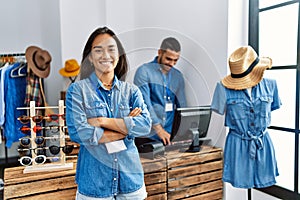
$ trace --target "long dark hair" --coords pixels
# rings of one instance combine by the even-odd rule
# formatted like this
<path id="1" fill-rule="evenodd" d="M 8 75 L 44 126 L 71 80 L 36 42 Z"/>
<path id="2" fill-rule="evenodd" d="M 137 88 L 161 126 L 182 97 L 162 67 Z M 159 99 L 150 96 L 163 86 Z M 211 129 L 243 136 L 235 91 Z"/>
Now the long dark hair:
<path id="1" fill-rule="evenodd" d="M 96 29 L 89 37 L 85 46 L 84 49 L 82 57 L 80 75 L 80 79 L 84 79 L 88 77 L 94 70 L 94 68 L 92 64 L 87 57 L 88 57 L 91 52 L 92 48 L 92 44 L 96 37 L 101 34 L 108 34 L 113 37 L 117 44 L 119 55 L 119 60 L 116 67 L 115 66 L 114 72 L 118 79 L 124 81 L 126 77 L 128 70 L 128 66 L 127 57 L 124 49 L 120 41 L 113 31 L 106 27 L 101 27 L 97 29 Z"/>

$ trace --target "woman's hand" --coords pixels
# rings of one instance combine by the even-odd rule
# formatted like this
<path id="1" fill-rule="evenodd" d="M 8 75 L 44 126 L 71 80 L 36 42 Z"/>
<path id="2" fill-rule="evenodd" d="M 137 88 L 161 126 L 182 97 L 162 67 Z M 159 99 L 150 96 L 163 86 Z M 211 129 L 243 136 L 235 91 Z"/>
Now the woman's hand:
<path id="1" fill-rule="evenodd" d="M 129 114 L 129 116 L 134 117 L 138 116 L 142 111 L 142 109 L 138 107 L 136 108 L 134 108 Z"/>

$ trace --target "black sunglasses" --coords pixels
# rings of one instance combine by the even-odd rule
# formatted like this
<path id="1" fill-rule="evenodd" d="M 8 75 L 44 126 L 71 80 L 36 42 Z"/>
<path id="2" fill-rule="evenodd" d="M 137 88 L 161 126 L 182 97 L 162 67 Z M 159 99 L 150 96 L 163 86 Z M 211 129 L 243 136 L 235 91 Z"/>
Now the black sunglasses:
<path id="1" fill-rule="evenodd" d="M 74 147 L 74 145 L 67 145 L 60 147 L 61 146 L 51 145 L 53 146 L 49 146 L 49 151 L 54 155 L 58 155 L 56 154 L 60 153 L 60 149 L 62 149 L 62 150 L 65 154 L 69 154 L 73 151 Z"/>
<path id="2" fill-rule="evenodd" d="M 58 121 L 60 117 L 64 120 L 65 120 L 65 114 L 50 114 L 45 117 L 43 118 L 46 119 L 48 121 Z"/>
<path id="3" fill-rule="evenodd" d="M 20 143 L 23 147 L 29 147 L 31 143 L 31 138 L 29 137 L 23 137 L 19 139 Z M 45 142 L 46 138 L 42 136 L 38 136 L 34 139 L 35 142 L 38 146 L 42 146 Z"/>
<path id="4" fill-rule="evenodd" d="M 17 149 L 17 151 L 18 151 L 20 155 L 33 155 L 31 154 L 32 152 L 33 151 L 35 155 L 45 155 L 46 152 L 44 151 L 48 148 L 47 147 L 43 147 L 31 148 L 21 148 L 23 147 Z"/>

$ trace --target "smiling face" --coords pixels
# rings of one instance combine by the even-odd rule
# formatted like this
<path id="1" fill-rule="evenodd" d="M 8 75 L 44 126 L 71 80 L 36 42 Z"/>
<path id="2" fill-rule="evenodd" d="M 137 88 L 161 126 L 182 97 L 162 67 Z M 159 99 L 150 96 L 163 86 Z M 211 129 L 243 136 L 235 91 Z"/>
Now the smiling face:
<path id="1" fill-rule="evenodd" d="M 97 76 L 100 77 L 104 75 L 108 75 L 109 74 L 113 76 L 115 67 L 116 67 L 119 60 L 119 54 L 117 44 L 113 37 L 106 33 L 105 34 L 101 34 L 96 37 L 92 44 L 92 48 L 91 53 L 89 57 L 90 62 L 94 65 Z"/>
<path id="2" fill-rule="evenodd" d="M 168 49 L 166 50 L 161 50 L 161 48 L 158 52 L 158 63 L 161 64 L 162 69 L 164 73 L 170 72 L 169 71 L 177 62 L 180 56 L 180 52 L 173 51 Z"/>

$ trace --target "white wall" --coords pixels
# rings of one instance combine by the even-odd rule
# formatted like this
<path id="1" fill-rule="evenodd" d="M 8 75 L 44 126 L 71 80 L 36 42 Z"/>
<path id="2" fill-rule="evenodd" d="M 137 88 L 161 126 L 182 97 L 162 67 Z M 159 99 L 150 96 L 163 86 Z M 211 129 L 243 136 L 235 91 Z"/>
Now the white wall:
<path id="1" fill-rule="evenodd" d="M 60 95 L 60 91 L 65 90 L 70 81 L 59 75 L 58 70 L 64 66 L 65 59 L 75 58 L 80 64 L 83 48 L 90 33 L 98 27 L 106 25 L 114 30 L 119 36 L 126 50 L 130 64 L 130 71 L 128 79 L 130 82 L 138 65 L 153 59 L 163 38 L 167 36 L 176 36 L 182 44 L 182 55 L 177 65 L 179 69 L 183 71 L 186 79 L 186 87 L 189 105 L 210 104 L 216 82 L 226 75 L 228 70 L 227 61 L 228 54 L 241 45 L 247 44 L 248 10 L 247 1 L 233 0 L 191 0 L 187 1 L 177 0 L 88 0 L 42 0 L 1 0 L 1 8 L 0 16 L 2 30 L 0 34 L 0 53 L 24 52 L 27 46 L 36 45 L 48 50 L 53 57 L 50 76 L 45 79 L 47 100 L 50 105 L 56 105 Z M 216 146 L 223 146 L 225 139 L 225 130 L 222 117 L 213 113 L 209 134 Z M 241 190 L 225 185 L 225 193 L 226 199 L 238 199 L 242 200 L 247 198 L 246 190 Z"/>

